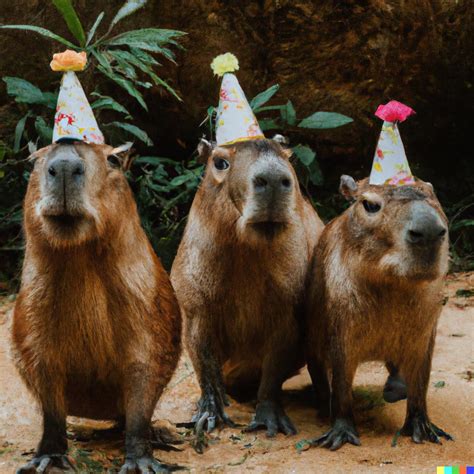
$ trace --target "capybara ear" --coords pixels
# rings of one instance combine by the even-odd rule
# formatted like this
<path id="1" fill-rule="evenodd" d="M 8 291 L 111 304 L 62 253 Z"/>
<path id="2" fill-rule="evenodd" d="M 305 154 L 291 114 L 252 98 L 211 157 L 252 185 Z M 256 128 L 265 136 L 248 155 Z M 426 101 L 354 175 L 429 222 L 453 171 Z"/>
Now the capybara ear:
<path id="1" fill-rule="evenodd" d="M 346 175 L 341 175 L 340 181 L 339 192 L 348 200 L 354 200 L 356 197 L 358 186 L 354 179 L 350 176 Z"/>
<path id="2" fill-rule="evenodd" d="M 203 164 L 207 164 L 208 159 L 212 152 L 214 148 L 213 144 L 203 138 L 202 137 L 197 147 L 198 154 L 199 154 L 198 158 L 198 162 Z"/>
<path id="3" fill-rule="evenodd" d="M 276 134 L 272 139 L 274 141 L 283 145 L 288 145 L 289 143 L 289 139 L 286 137 L 280 134 Z"/>
<path id="4" fill-rule="evenodd" d="M 130 159 L 131 151 L 131 147 L 133 146 L 133 142 L 127 142 L 117 147 L 112 147 L 108 145 L 100 145 L 105 147 L 104 151 L 108 159 L 109 163 L 125 172 L 129 170 L 132 163 L 132 159 Z"/>

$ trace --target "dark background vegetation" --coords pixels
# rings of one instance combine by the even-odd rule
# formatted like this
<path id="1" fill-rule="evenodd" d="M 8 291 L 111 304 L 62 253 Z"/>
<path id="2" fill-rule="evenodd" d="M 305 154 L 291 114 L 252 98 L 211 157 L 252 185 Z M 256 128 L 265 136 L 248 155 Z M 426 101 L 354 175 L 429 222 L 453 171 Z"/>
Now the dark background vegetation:
<path id="1" fill-rule="evenodd" d="M 137 154 L 171 158 L 168 175 L 172 179 L 194 166 L 193 155 L 198 140 L 206 131 L 200 124 L 206 116 L 206 108 L 217 103 L 219 83 L 212 75 L 209 65 L 215 55 L 229 51 L 237 55 L 240 61 L 239 80 L 249 99 L 277 82 L 281 87 L 273 102 L 283 103 L 290 99 L 295 106 L 298 118 L 303 118 L 317 110 L 338 112 L 353 118 L 354 122 L 338 129 L 323 131 L 284 127 L 291 143 L 304 143 L 315 149 L 324 180 L 320 186 L 310 185 L 309 191 L 319 213 L 327 220 L 340 212 L 344 204 L 337 194 L 339 176 L 344 173 L 361 179 L 369 174 L 374 150 L 381 123 L 373 114 L 379 104 L 395 98 L 409 105 L 418 113 L 400 126 L 412 171 L 420 178 L 432 182 L 451 221 L 453 269 L 472 269 L 474 250 L 474 163 L 472 137 L 474 106 L 474 5 L 472 0 L 377 0 L 343 1 L 275 0 L 271 1 L 213 0 L 150 1 L 147 6 L 121 23 L 117 31 L 151 26 L 181 30 L 188 34 L 180 41 L 185 49 L 177 52 L 176 65 L 165 60 L 158 73 L 184 98 L 180 103 L 162 88 L 151 87 L 144 95 L 150 109 L 148 113 L 130 99 L 124 102 L 138 123 L 154 141 L 152 149 L 136 142 Z M 29 154 L 24 148 L 3 170 L 4 176 L 0 178 L 0 277 L 4 289 L 14 289 L 22 253 L 20 204 L 26 188 L 28 164 L 21 160 Z M 137 160 L 129 173 L 144 224 L 157 250 L 169 268 L 195 188 L 186 189 L 178 196 L 169 194 L 169 202 L 150 197 L 141 177 L 152 164 Z M 52 54 L 64 49 L 33 33 L 0 30 L 0 76 L 20 76 L 49 91 L 59 85 L 60 76 L 48 69 Z M 0 1 L 0 24 L 25 23 L 43 26 L 67 38 L 72 37 L 51 2 L 35 0 Z M 12 143 L 16 124 L 26 109 L 13 101 L 2 82 L 0 86 L 0 142 Z M 76 0 L 75 6 L 84 25 L 88 30 L 100 11 L 115 12 L 124 0 Z M 90 94 L 97 86 L 97 75 L 87 72 L 80 77 L 85 90 Z M 123 90 L 102 78 L 101 91 L 124 98 Z"/>

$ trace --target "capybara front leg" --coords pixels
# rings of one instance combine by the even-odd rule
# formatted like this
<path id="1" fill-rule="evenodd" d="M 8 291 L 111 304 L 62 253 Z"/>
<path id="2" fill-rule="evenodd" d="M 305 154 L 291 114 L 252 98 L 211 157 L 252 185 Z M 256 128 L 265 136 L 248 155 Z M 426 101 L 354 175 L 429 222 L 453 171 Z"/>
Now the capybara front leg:
<path id="1" fill-rule="evenodd" d="M 267 345 L 266 354 L 263 361 L 262 370 L 262 377 L 258 392 L 258 396 L 256 412 L 250 424 L 246 427 L 245 431 L 253 431 L 264 428 L 268 437 L 273 437 L 279 432 L 289 435 L 294 435 L 297 431 L 290 419 L 286 414 L 280 401 L 281 389 L 282 384 L 290 374 L 295 365 L 297 358 L 297 342 L 296 333 L 292 336 L 289 332 L 284 335 L 282 334 L 277 338 L 272 338 L 271 343 Z"/>
<path id="2" fill-rule="evenodd" d="M 310 374 L 313 386 L 316 406 L 318 413 L 321 418 L 327 418 L 330 414 L 330 400 L 331 394 L 327 370 L 324 363 L 313 356 L 308 356 L 308 370 Z"/>
<path id="3" fill-rule="evenodd" d="M 384 386 L 383 393 L 383 397 L 386 402 L 390 403 L 394 403 L 398 401 L 403 400 L 407 398 L 407 388 L 406 383 L 404 379 L 400 374 L 398 367 L 392 362 L 387 362 L 386 367 L 389 372 L 389 375 Z"/>
<path id="4" fill-rule="evenodd" d="M 350 443 L 358 446 L 360 443 L 354 420 L 352 402 L 352 384 L 357 364 L 353 361 L 348 361 L 345 354 L 341 351 L 332 354 L 332 381 L 331 410 L 332 428 L 320 437 L 312 441 L 314 445 L 327 448 L 334 451 L 338 449 L 346 443 Z"/>
<path id="5" fill-rule="evenodd" d="M 432 355 L 434 346 L 435 335 L 434 331 L 426 349 L 423 353 L 423 358 L 421 362 L 410 360 L 405 363 L 402 370 L 406 377 L 408 389 L 407 411 L 404 425 L 401 430 L 401 435 L 410 436 L 415 443 L 421 443 L 425 440 L 435 443 L 441 444 L 440 437 L 443 437 L 448 440 L 453 440 L 452 436 L 441 429 L 431 422 L 428 416 L 426 398 L 431 368 Z"/>
<path id="6" fill-rule="evenodd" d="M 160 383 L 159 375 L 152 372 L 145 364 L 137 363 L 130 366 L 126 372 L 124 392 L 126 425 L 125 426 L 126 439 L 125 444 L 126 457 L 125 462 L 121 469 L 119 474 L 136 473 L 155 473 L 170 472 L 169 468 L 154 458 L 151 442 L 151 419 L 157 401 L 163 389 Z"/>

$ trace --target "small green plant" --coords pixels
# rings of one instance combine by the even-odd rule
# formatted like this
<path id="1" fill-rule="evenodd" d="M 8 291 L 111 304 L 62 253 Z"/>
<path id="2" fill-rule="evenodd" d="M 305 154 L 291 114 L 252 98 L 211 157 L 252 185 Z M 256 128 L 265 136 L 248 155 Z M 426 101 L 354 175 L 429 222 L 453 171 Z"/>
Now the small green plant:
<path id="1" fill-rule="evenodd" d="M 86 51 L 88 58 L 88 67 L 97 72 L 108 81 L 112 81 L 126 91 L 143 109 L 148 110 L 142 91 L 154 86 L 163 87 L 177 99 L 182 100 L 175 90 L 156 73 L 155 69 L 159 64 L 154 55 L 160 55 L 175 63 L 173 47 L 182 48 L 177 40 L 186 33 L 176 30 L 153 28 L 143 28 L 112 35 L 115 26 L 126 17 L 134 13 L 146 4 L 148 0 L 127 0 L 113 18 L 103 34 L 99 34 L 105 13 L 100 13 L 86 34 L 71 0 L 52 0 L 68 27 L 76 42 L 75 43 L 44 28 L 33 25 L 2 25 L 0 29 L 14 29 L 34 32 L 76 51 Z M 33 111 L 29 108 L 17 124 L 14 137 L 13 152 L 19 152 L 22 139 L 27 132 L 27 122 L 32 120 L 37 137 L 34 141 L 44 145 L 50 143 L 52 135 L 51 116 L 56 107 L 57 92 L 44 91 L 24 79 L 16 77 L 4 77 L 8 94 L 15 98 L 17 103 L 36 107 Z M 114 129 L 133 137 L 151 147 L 152 142 L 146 132 L 132 123 L 133 117 L 119 100 L 96 91 L 91 94 L 95 100 L 90 104 L 96 113 L 106 109 L 114 111 L 123 118 L 119 120 L 101 124 L 105 130 L 112 134 Z"/>
<path id="2" fill-rule="evenodd" d="M 289 99 L 285 104 L 266 105 L 279 90 L 279 85 L 275 84 L 257 95 L 250 102 L 250 106 L 257 116 L 262 131 L 275 130 L 285 134 L 302 129 L 330 129 L 342 126 L 352 122 L 352 119 L 339 113 L 318 111 L 303 119 L 297 117 L 297 113 L 294 106 Z M 318 186 L 323 184 L 323 178 L 315 152 L 311 147 L 306 144 L 299 143 L 291 147 L 295 158 L 294 165 L 302 186 L 307 189 L 310 184 Z M 202 124 L 207 124 L 211 137 L 215 135 L 214 120 L 218 107 L 210 106 L 207 111 L 207 116 Z"/>

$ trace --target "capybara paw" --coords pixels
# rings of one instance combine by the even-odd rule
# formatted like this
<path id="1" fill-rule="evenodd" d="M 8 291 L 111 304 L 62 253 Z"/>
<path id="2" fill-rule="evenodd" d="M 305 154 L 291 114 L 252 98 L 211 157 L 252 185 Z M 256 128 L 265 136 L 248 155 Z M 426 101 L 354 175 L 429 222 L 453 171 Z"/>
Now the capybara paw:
<path id="1" fill-rule="evenodd" d="M 193 416 L 192 420 L 195 424 L 195 432 L 206 429 L 208 433 L 214 430 L 218 423 L 222 423 L 229 426 L 234 427 L 237 425 L 228 417 L 224 410 L 225 402 L 224 398 L 210 394 L 201 398 L 198 404 L 198 412 Z"/>
<path id="2" fill-rule="evenodd" d="M 168 473 L 179 470 L 184 469 L 180 466 L 174 465 L 169 465 L 163 464 L 151 456 L 144 456 L 140 457 L 127 457 L 124 464 L 118 474 L 126 474 L 130 473 L 137 474 L 145 474 Z"/>
<path id="3" fill-rule="evenodd" d="M 389 376 L 387 379 L 383 391 L 383 396 L 384 400 L 388 403 L 394 403 L 398 401 L 403 400 L 407 398 L 407 388 L 405 380 L 399 375 Z"/>
<path id="4" fill-rule="evenodd" d="M 66 455 L 53 454 L 51 455 L 45 455 L 33 458 L 32 460 L 25 465 L 19 468 L 16 472 L 18 474 L 33 474 L 37 473 L 39 474 L 51 472 L 76 472 L 75 468 L 69 459 Z"/>
<path id="5" fill-rule="evenodd" d="M 331 429 L 320 437 L 311 441 L 311 444 L 315 446 L 324 447 L 333 451 L 337 450 L 345 444 L 350 443 L 356 446 L 360 446 L 360 441 L 353 422 L 343 419 L 337 419 Z"/>
<path id="6" fill-rule="evenodd" d="M 256 412 L 251 422 L 244 430 L 246 432 L 251 432 L 263 428 L 267 430 L 266 434 L 269 437 L 274 437 L 279 431 L 287 435 L 293 435 L 297 433 L 297 431 L 290 419 L 286 414 L 283 409 L 278 403 L 270 401 L 264 401 L 257 404 Z"/>
<path id="7" fill-rule="evenodd" d="M 441 429 L 431 422 L 426 415 L 416 415 L 407 420 L 401 430 L 401 435 L 410 436 L 415 443 L 419 444 L 426 440 L 433 443 L 441 444 L 441 436 L 447 440 L 453 440 L 452 436 Z"/>

